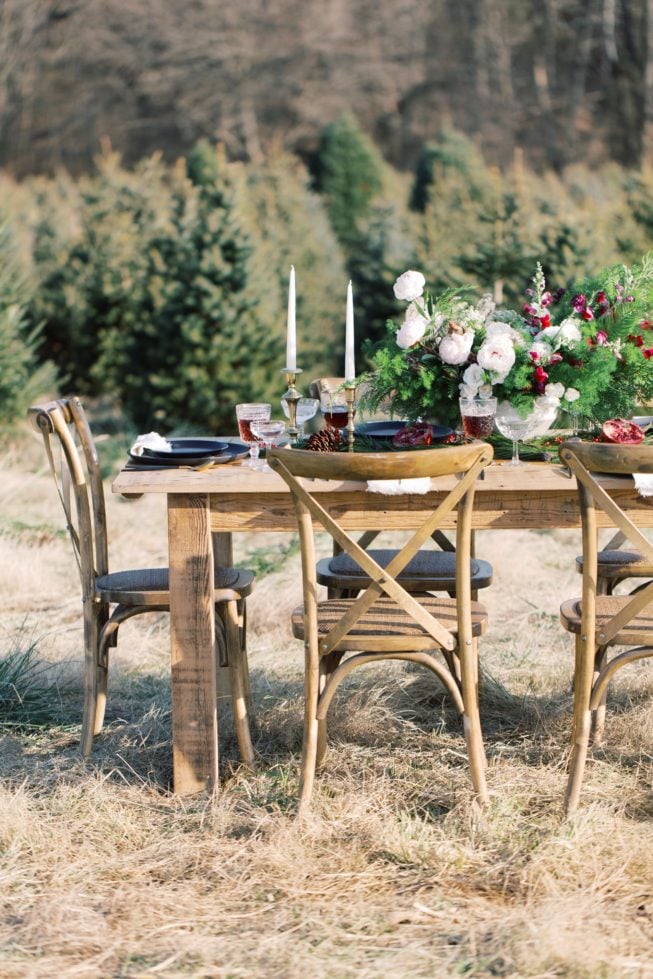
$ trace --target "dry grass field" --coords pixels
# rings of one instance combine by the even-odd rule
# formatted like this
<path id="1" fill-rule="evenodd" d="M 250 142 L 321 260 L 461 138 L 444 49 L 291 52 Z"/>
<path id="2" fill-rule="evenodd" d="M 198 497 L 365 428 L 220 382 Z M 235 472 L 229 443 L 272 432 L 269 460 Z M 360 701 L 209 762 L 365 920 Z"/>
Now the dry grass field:
<path id="1" fill-rule="evenodd" d="M 300 823 L 294 818 L 301 736 L 302 648 L 290 635 L 289 612 L 299 599 L 299 560 L 291 538 L 283 535 L 236 540 L 236 562 L 259 571 L 249 606 L 249 647 L 257 720 L 258 771 L 240 770 L 227 711 L 222 719 L 221 790 L 215 798 L 177 799 L 170 794 L 171 762 L 167 617 L 147 615 L 125 625 L 112 664 L 107 725 L 87 766 L 78 757 L 82 644 L 80 605 L 74 565 L 56 496 L 38 442 L 26 434 L 4 449 L 0 466 L 0 655 L 33 646 L 38 665 L 32 723 L 18 722 L 9 710 L 1 719 L 0 841 L 1 859 L 0 976 L 9 979 L 32 977 L 343 977 L 606 977 L 653 977 L 653 666 L 642 664 L 624 672 L 612 693 L 604 748 L 589 763 L 579 813 L 566 823 L 561 816 L 570 715 L 571 641 L 558 624 L 558 605 L 580 585 L 572 564 L 579 545 L 575 533 L 491 532 L 479 537 L 479 552 L 495 565 L 495 584 L 482 596 L 490 610 L 490 630 L 481 648 L 483 671 L 482 707 L 492 802 L 483 812 L 473 805 L 460 726 L 431 674 L 396 665 L 356 673 L 343 687 L 333 709 L 328 765 L 317 781 L 311 817 Z M 152 498 L 128 502 L 108 495 L 113 567 L 166 561 L 164 501 Z"/>

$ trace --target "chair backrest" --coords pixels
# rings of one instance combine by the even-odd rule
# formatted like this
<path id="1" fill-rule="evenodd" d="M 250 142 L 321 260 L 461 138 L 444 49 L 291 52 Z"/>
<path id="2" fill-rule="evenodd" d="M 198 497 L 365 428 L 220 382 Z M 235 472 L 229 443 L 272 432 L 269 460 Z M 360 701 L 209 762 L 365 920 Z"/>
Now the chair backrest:
<path id="1" fill-rule="evenodd" d="M 601 511 L 608 517 L 618 534 L 621 542 L 628 541 L 653 565 L 653 544 L 602 486 L 597 474 L 627 475 L 653 473 L 653 446 L 623 446 L 598 443 L 566 442 L 559 449 L 560 460 L 576 475 L 582 525 L 583 574 L 583 634 L 592 633 L 595 614 L 598 568 L 598 530 L 597 511 Z M 601 626 L 601 642 L 608 644 L 653 598 L 653 581 L 636 592 L 612 619 Z"/>
<path id="2" fill-rule="evenodd" d="M 42 437 L 50 468 L 60 497 L 79 570 L 84 599 L 94 595 L 94 578 L 108 573 L 108 552 L 106 515 L 104 493 L 96 447 L 82 404 L 77 397 L 68 397 L 47 403 L 34 405 L 29 410 L 30 421 Z"/>
<path id="3" fill-rule="evenodd" d="M 327 531 L 370 577 L 371 583 L 353 602 L 352 607 L 320 643 L 321 654 L 325 655 L 343 639 L 361 617 L 384 592 L 445 648 L 451 650 L 456 646 L 453 636 L 424 609 L 417 600 L 397 583 L 396 577 L 449 514 L 456 511 L 456 585 L 458 600 L 458 624 L 461 634 L 469 635 L 471 522 L 476 477 L 492 461 L 493 449 L 487 443 L 477 442 L 471 444 L 408 452 L 366 453 L 320 453 L 286 448 L 274 449 L 269 453 L 269 464 L 285 481 L 291 490 L 297 516 L 301 547 L 305 613 L 308 622 L 314 619 L 317 599 L 314 522 Z M 322 505 L 310 485 L 301 483 L 302 476 L 308 479 L 358 481 L 455 475 L 459 477 L 443 499 L 385 568 L 381 567 Z M 390 508 L 392 497 L 384 497 Z"/>

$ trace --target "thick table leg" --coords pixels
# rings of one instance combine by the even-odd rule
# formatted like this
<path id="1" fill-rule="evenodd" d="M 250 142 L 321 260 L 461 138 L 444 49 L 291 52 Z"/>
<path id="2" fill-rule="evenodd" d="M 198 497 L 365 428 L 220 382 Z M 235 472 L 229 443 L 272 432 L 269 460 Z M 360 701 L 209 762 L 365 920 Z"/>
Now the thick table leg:
<path id="1" fill-rule="evenodd" d="M 213 586 L 213 557 L 208 496 L 182 496 L 170 494 L 168 498 L 168 521 L 170 576 L 171 650 L 173 753 L 174 792 L 184 795 L 218 787 L 218 754 Z"/>

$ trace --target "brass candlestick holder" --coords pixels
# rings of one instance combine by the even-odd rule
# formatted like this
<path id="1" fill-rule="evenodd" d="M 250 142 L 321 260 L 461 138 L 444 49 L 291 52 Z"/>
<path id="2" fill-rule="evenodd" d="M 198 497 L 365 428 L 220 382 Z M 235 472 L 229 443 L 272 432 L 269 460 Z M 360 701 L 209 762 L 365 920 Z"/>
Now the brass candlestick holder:
<path id="1" fill-rule="evenodd" d="M 298 438 L 299 432 L 296 421 L 297 407 L 300 397 L 295 384 L 295 379 L 298 374 L 302 373 L 302 369 L 285 367 L 280 372 L 285 375 L 286 383 L 288 386 L 286 391 L 282 396 L 283 400 L 287 402 L 289 422 L 287 432 L 292 442 Z"/>
<path id="2" fill-rule="evenodd" d="M 348 420 L 347 422 L 348 444 L 348 451 L 354 452 L 355 431 L 354 422 L 356 387 L 355 382 L 349 382 L 345 387 L 345 394 L 347 405 Z"/>

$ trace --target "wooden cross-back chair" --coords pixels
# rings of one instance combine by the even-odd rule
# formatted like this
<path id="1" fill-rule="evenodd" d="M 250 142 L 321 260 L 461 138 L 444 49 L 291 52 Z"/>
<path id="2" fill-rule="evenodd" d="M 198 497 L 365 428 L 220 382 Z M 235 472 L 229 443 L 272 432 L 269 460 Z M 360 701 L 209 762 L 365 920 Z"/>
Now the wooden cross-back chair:
<path id="1" fill-rule="evenodd" d="M 607 686 L 614 675 L 628 663 L 653 656 L 653 580 L 646 581 L 629 595 L 600 594 L 599 582 L 597 511 L 607 515 L 618 533 L 633 546 L 643 560 L 653 566 L 653 544 L 603 488 L 595 474 L 602 473 L 627 475 L 635 473 L 653 473 L 653 447 L 607 445 L 598 443 L 565 443 L 560 450 L 560 459 L 576 476 L 582 523 L 582 596 L 562 604 L 560 612 L 563 627 L 575 636 L 574 704 L 569 778 L 565 798 L 565 812 L 572 812 L 578 803 L 594 718 L 599 711 L 604 711 Z M 610 657 L 610 651 L 616 646 L 626 648 Z"/>
<path id="2" fill-rule="evenodd" d="M 109 647 L 116 646 L 119 626 L 130 617 L 149 611 L 169 611 L 168 567 L 109 572 L 107 524 L 103 486 L 96 447 L 82 404 L 76 396 L 30 407 L 30 420 L 42 437 L 49 464 L 64 511 L 81 582 L 84 625 L 84 698 L 81 745 L 84 758 L 90 754 L 94 737 L 103 727 L 107 693 Z M 248 711 L 249 683 L 245 637 L 245 599 L 252 589 L 254 575 L 250 571 L 223 567 L 215 569 L 216 637 L 221 664 L 229 666 L 235 727 L 241 758 L 245 764 L 253 765 L 254 753 L 250 735 Z"/>
<path id="3" fill-rule="evenodd" d="M 455 597 L 456 562 L 455 548 L 445 533 L 436 529 L 430 537 L 435 546 L 422 547 L 400 574 L 401 585 L 412 593 L 445 592 Z M 334 541 L 332 556 L 320 559 L 317 565 L 317 581 L 328 588 L 329 598 L 354 597 L 361 589 L 369 586 L 370 580 L 362 567 Z M 493 570 L 491 564 L 474 556 L 474 537 L 472 534 L 471 557 L 471 585 L 473 596 L 480 590 L 489 586 L 492 582 Z M 374 561 L 382 566 L 387 566 L 399 552 L 393 548 L 369 548 L 379 535 L 379 531 L 368 530 L 358 537 L 358 544 L 367 551 Z M 319 399 L 323 391 L 336 390 L 344 384 L 344 378 L 329 377 L 313 379 L 309 388 L 311 396 Z"/>
<path id="4" fill-rule="evenodd" d="M 300 784 L 300 810 L 310 802 L 316 767 L 322 763 L 326 748 L 326 716 L 337 686 L 355 667 L 387 659 L 410 660 L 429 668 L 441 679 L 463 719 L 473 786 L 479 799 L 486 800 L 485 760 L 478 706 L 478 638 L 487 628 L 487 613 L 483 606 L 471 600 L 470 551 L 472 510 L 476 477 L 492 460 L 492 448 L 485 443 L 411 452 L 322 454 L 285 448 L 270 451 L 270 466 L 285 480 L 291 491 L 297 517 L 301 548 L 304 603 L 292 615 L 293 634 L 305 642 L 305 712 Z M 302 483 L 302 478 L 359 481 L 413 477 L 433 477 L 453 474 L 457 476 L 453 487 L 385 568 L 380 566 L 318 501 L 313 483 Z M 410 594 L 401 582 L 401 572 L 432 533 L 454 510 L 456 514 L 456 598 Z M 357 598 L 317 600 L 314 524 L 317 530 L 326 530 L 350 557 L 360 564 L 370 581 Z"/>

